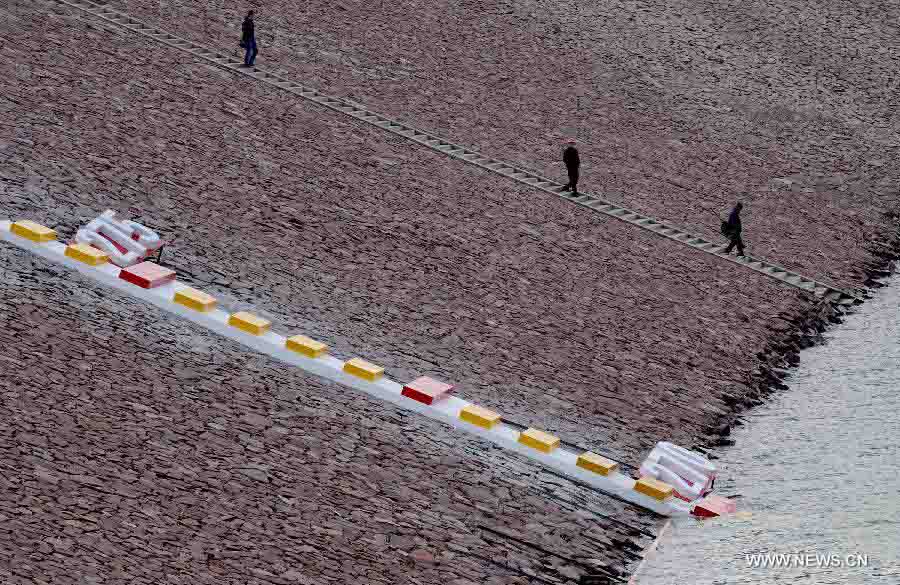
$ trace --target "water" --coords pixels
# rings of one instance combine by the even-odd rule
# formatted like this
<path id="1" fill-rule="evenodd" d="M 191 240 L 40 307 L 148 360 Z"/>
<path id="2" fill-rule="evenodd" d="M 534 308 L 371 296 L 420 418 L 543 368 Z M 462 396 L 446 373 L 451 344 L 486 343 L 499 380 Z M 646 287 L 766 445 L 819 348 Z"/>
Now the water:
<path id="1" fill-rule="evenodd" d="M 701 522 L 692 518 L 673 523 L 636 577 L 637 585 L 713 585 L 790 583 L 796 585 L 900 584 L 900 401 L 900 278 L 894 277 L 887 287 L 828 333 L 828 343 L 803 352 L 801 365 L 787 381 L 791 389 L 776 395 L 773 401 L 747 414 L 746 425 L 732 430 L 738 444 L 721 452 L 716 492 L 722 495 L 738 494 L 738 516 Z M 799 554 L 787 559 L 789 566 L 761 568 L 748 566 L 748 553 Z"/>

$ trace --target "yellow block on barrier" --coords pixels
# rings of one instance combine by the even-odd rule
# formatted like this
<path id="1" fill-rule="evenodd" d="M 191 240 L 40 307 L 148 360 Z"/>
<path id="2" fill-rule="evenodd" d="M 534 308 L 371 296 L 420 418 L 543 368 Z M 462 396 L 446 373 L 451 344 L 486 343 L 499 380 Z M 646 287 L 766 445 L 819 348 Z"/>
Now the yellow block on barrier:
<path id="1" fill-rule="evenodd" d="M 592 452 L 585 452 L 578 457 L 577 462 L 577 466 L 592 472 L 605 476 L 609 475 L 618 471 L 619 464 Z"/>
<path id="2" fill-rule="evenodd" d="M 637 491 L 660 501 L 664 501 L 673 495 L 674 489 L 671 485 L 648 476 L 645 476 L 636 481 L 634 488 Z"/>
<path id="3" fill-rule="evenodd" d="M 10 228 L 11 232 L 19 236 L 35 242 L 41 243 L 56 240 L 56 231 L 29 220 L 20 220 L 12 224 Z"/>
<path id="4" fill-rule="evenodd" d="M 286 344 L 286 348 L 310 358 L 317 358 L 326 353 L 329 346 L 303 335 L 296 335 L 287 339 Z"/>
<path id="5" fill-rule="evenodd" d="M 217 301 L 213 296 L 198 290 L 191 288 L 186 288 L 177 292 L 174 298 L 174 302 L 199 312 L 208 312 L 213 310 L 217 306 Z"/>
<path id="6" fill-rule="evenodd" d="M 267 332 L 271 326 L 271 322 L 267 320 L 247 312 L 239 312 L 231 315 L 229 319 L 229 325 L 233 326 L 254 335 L 261 335 Z"/>
<path id="7" fill-rule="evenodd" d="M 560 442 L 559 438 L 534 428 L 530 428 L 525 431 L 520 433 L 518 442 L 530 447 L 536 449 L 545 453 L 549 453 L 559 446 Z"/>
<path id="8" fill-rule="evenodd" d="M 353 358 L 345 363 L 342 371 L 368 381 L 373 382 L 381 378 L 384 372 L 383 368 L 359 358 Z"/>
<path id="9" fill-rule="evenodd" d="M 487 429 L 491 429 L 499 423 L 501 418 L 499 414 L 484 408 L 474 405 L 468 405 L 460 411 L 459 418 L 464 421 Z"/>
<path id="10" fill-rule="evenodd" d="M 89 245 L 80 243 L 69 244 L 66 248 L 65 255 L 78 261 L 93 266 L 97 266 L 105 263 L 109 261 L 109 257 L 107 253 L 100 250 Z"/>

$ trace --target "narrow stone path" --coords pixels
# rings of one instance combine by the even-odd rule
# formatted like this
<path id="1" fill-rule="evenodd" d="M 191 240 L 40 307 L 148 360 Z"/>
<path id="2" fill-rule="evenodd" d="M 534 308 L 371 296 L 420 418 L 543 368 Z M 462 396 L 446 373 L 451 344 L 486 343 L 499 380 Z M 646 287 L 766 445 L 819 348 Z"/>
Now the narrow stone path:
<path id="1" fill-rule="evenodd" d="M 576 197 L 564 191 L 562 185 L 535 172 L 490 157 L 371 111 L 360 105 L 321 93 L 315 89 L 270 73 L 259 67 L 243 68 L 239 59 L 181 38 L 146 24 L 102 3 L 88 0 L 51 0 L 81 10 L 108 22 L 127 29 L 237 74 L 248 76 L 340 113 L 356 118 L 449 156 L 565 199 L 594 211 L 620 220 L 762 274 L 791 286 L 811 293 L 827 302 L 848 306 L 861 300 L 855 294 L 789 270 L 778 265 L 758 258 L 729 256 L 723 253 L 724 246 L 687 232 L 682 229 L 606 201 L 594 194 L 581 194 Z"/>

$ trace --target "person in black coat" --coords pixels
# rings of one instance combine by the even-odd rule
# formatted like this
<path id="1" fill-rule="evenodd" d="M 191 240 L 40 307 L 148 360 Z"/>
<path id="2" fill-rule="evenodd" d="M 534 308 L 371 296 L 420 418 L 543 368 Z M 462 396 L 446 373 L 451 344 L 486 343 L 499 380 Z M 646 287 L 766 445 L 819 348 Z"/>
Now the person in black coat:
<path id="1" fill-rule="evenodd" d="M 737 246 L 738 256 L 744 256 L 744 245 L 741 236 L 742 228 L 740 214 L 743 207 L 742 203 L 738 202 L 731 212 L 727 221 L 723 227 L 723 231 L 730 241 L 730 243 L 724 251 L 725 254 L 730 254 L 731 250 Z"/>
<path id="2" fill-rule="evenodd" d="M 578 152 L 574 145 L 577 142 L 573 139 L 569 141 L 567 148 L 563 151 L 563 161 L 567 169 L 569 181 L 565 186 L 564 190 L 572 189 L 573 195 L 577 195 L 577 185 L 579 177 L 580 160 Z"/>
<path id="3" fill-rule="evenodd" d="M 245 49 L 245 54 L 244 67 L 252 67 L 258 53 L 255 35 L 255 30 L 253 18 L 254 12 L 250 10 L 243 21 L 242 28 L 242 36 L 240 46 Z"/>

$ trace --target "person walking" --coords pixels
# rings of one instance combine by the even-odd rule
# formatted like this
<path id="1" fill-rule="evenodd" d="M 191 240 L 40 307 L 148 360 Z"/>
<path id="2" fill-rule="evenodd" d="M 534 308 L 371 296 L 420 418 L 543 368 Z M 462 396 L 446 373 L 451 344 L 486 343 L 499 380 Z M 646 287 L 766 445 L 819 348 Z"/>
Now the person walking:
<path id="1" fill-rule="evenodd" d="M 245 49 L 244 67 L 252 67 L 258 53 L 255 35 L 255 30 L 253 18 L 254 13 L 251 9 L 247 14 L 242 25 L 242 35 L 240 47 Z"/>
<path id="2" fill-rule="evenodd" d="M 730 254 L 732 249 L 736 247 L 738 252 L 738 256 L 744 256 L 744 246 L 741 235 L 742 229 L 740 214 L 743 207 L 742 203 L 738 202 L 733 209 L 730 214 L 727 221 L 723 222 L 722 229 L 724 235 L 729 238 L 730 242 L 724 252 L 726 254 Z"/>
<path id="3" fill-rule="evenodd" d="M 576 140 L 570 139 L 567 147 L 563 153 L 563 161 L 567 169 L 569 181 L 562 190 L 571 190 L 573 195 L 577 195 L 577 185 L 579 177 L 580 160 L 578 151 L 575 147 Z"/>

